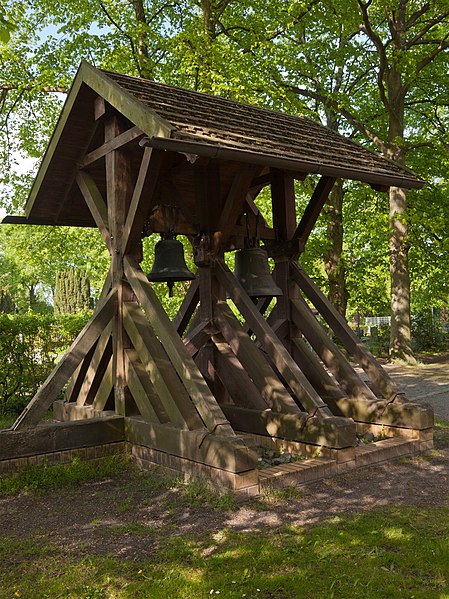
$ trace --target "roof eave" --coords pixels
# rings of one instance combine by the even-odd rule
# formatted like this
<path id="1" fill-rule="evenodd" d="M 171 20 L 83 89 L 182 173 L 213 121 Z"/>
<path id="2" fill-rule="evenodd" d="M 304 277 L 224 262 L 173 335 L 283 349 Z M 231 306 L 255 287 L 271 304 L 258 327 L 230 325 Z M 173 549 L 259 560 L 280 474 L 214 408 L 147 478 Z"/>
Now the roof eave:
<path id="1" fill-rule="evenodd" d="M 148 145 L 156 149 L 196 155 L 209 158 L 257 164 L 304 173 L 317 174 L 365 182 L 375 186 L 393 186 L 412 189 L 421 189 L 426 182 L 416 177 L 410 177 L 363 170 L 359 169 L 331 166 L 318 162 L 302 160 L 279 156 L 267 153 L 261 153 L 218 144 L 208 144 L 203 142 L 164 138 L 153 136 L 140 141 L 141 145 Z"/>
<path id="2" fill-rule="evenodd" d="M 87 85 L 102 97 L 111 105 L 142 130 L 144 134 L 151 136 L 162 137 L 170 136 L 174 128 L 171 124 L 143 104 L 131 94 L 122 88 L 105 74 L 83 60 L 80 65 L 69 92 L 52 136 L 46 150 L 31 189 L 25 208 L 26 216 L 30 215 L 42 184 L 50 165 L 70 114 L 77 97 L 83 84 Z"/>

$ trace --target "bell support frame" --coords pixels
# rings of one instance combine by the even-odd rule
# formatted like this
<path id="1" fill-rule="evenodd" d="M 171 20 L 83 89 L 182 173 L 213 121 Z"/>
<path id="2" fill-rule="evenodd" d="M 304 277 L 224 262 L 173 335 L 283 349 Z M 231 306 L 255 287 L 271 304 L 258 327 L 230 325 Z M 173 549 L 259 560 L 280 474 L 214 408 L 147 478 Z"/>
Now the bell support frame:
<path id="1" fill-rule="evenodd" d="M 108 421 L 123 419 L 122 436 L 136 455 L 187 472 L 209 476 L 235 489 L 256 485 L 258 480 L 256 443 L 262 438 L 293 443 L 298 451 L 309 455 L 320 449 L 324 455 L 353 451 L 358 426 L 386 426 L 400 436 L 405 431 L 428 432 L 434 423 L 431 408 L 409 403 L 297 261 L 336 179 L 325 174 L 319 178 L 304 214 L 298 220 L 295 205 L 295 179 L 302 180 L 308 173 L 257 163 L 195 155 L 153 148 L 142 141 L 143 132 L 99 96 L 95 101 L 95 126 L 89 143 L 79 153 L 74 181 L 111 255 L 111 266 L 101 297 L 91 319 L 12 427 L 10 433 L 25 432 L 36 426 L 52 403 L 56 418 L 65 423 L 87 418 L 98 428 L 99 417 L 106 432 Z M 175 318 L 171 322 L 141 267 L 143 235 L 165 232 L 164 206 L 175 207 L 179 215 L 174 233 L 187 235 L 192 244 L 198 274 L 188 289 Z M 248 236 L 258 236 L 275 262 L 274 278 L 284 295 L 253 301 L 226 264 L 225 254 L 243 247 Z M 364 369 L 368 382 L 361 380 L 352 363 L 319 323 L 310 305 L 319 313 L 350 356 Z M 269 226 L 256 206 L 258 194 L 266 187 L 270 189 L 273 226 Z M 111 429 L 116 442 L 118 431 L 116 424 Z M 55 401 L 65 387 L 65 399 Z"/>

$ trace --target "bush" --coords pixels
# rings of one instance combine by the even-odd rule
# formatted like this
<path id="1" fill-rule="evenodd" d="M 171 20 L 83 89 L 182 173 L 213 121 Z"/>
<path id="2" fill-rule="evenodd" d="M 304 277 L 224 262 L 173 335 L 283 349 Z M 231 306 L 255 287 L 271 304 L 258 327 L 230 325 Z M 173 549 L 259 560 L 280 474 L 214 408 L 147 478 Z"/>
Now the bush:
<path id="1" fill-rule="evenodd" d="M 70 345 L 89 318 L 89 314 L 65 315 L 56 317 L 49 315 L 32 313 L 26 314 L 0 314 L 0 418 L 10 414 L 19 414 L 33 396 L 44 381 L 54 366 L 58 358 Z"/>
<path id="2" fill-rule="evenodd" d="M 412 331 L 413 349 L 416 351 L 443 351 L 447 349 L 449 344 L 449 335 L 443 331 L 440 318 L 435 316 L 431 309 L 424 309 L 412 316 Z"/>

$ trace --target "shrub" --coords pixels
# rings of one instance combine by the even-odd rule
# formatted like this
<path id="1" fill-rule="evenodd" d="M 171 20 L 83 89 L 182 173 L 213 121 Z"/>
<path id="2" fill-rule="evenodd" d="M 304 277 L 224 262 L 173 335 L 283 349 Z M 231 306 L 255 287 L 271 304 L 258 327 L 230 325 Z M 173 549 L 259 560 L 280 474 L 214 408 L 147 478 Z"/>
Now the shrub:
<path id="1" fill-rule="evenodd" d="M 10 414 L 18 414 L 27 404 L 53 368 L 59 356 L 66 350 L 87 321 L 90 314 L 85 313 L 55 317 L 51 315 L 31 313 L 27 314 L 0 314 L 0 417 Z"/>

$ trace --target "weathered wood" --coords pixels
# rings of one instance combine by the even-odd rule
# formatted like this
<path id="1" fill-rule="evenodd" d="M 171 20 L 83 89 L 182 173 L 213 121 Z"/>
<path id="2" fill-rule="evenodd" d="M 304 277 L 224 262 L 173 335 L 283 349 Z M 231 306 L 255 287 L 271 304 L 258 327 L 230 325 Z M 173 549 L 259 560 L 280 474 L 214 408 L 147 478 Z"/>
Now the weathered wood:
<path id="1" fill-rule="evenodd" d="M 292 300 L 292 317 L 295 324 L 304 335 L 310 344 L 330 371 L 346 394 L 353 397 L 363 397 L 368 400 L 376 400 L 375 395 L 362 381 L 345 357 L 318 322 L 303 298 L 299 298 Z"/>
<path id="2" fill-rule="evenodd" d="M 122 149 L 129 144 L 136 141 L 144 135 L 138 127 L 134 126 L 129 129 L 108 142 L 85 155 L 78 163 L 79 168 L 81 169 L 96 162 L 110 152 L 117 149 Z"/>
<path id="3" fill-rule="evenodd" d="M 137 351 L 133 349 L 127 349 L 125 352 L 127 380 L 129 388 L 141 415 L 146 420 L 152 422 L 166 423 L 170 422 L 170 418 L 164 406 L 156 392 L 152 383 L 144 367 L 139 358 Z"/>
<path id="4" fill-rule="evenodd" d="M 126 407 L 126 386 L 124 349 L 127 344 L 123 326 L 123 303 L 127 298 L 127 291 L 123 284 L 124 229 L 126 218 L 133 193 L 131 158 L 129 154 L 120 148 L 105 155 L 106 188 L 108 215 L 108 221 L 110 226 L 112 266 L 112 286 L 117 289 L 117 309 L 113 324 L 113 381 L 116 413 L 124 416 Z M 105 122 L 105 143 L 110 142 L 122 133 L 124 126 L 123 121 L 114 115 Z"/>
<path id="5" fill-rule="evenodd" d="M 292 338 L 292 356 L 298 364 L 302 371 L 316 390 L 322 399 L 328 404 L 328 398 L 332 398 L 339 399 L 344 397 L 344 394 L 333 378 L 329 374 L 315 352 L 307 346 L 306 342 L 301 338 Z"/>
<path id="6" fill-rule="evenodd" d="M 177 332 L 181 337 L 184 333 L 198 305 L 199 299 L 199 282 L 198 278 L 192 281 L 177 313 L 173 321 L 173 325 Z"/>
<path id="7" fill-rule="evenodd" d="M 303 249 L 322 210 L 336 179 L 328 176 L 322 176 L 317 184 L 298 226 L 294 234 L 294 237 L 300 239 Z"/>
<path id="8" fill-rule="evenodd" d="M 185 347 L 191 357 L 193 358 L 210 338 L 210 335 L 205 328 L 211 324 L 207 321 L 200 321 L 196 326 L 192 327 L 186 335 L 183 341 Z"/>
<path id="9" fill-rule="evenodd" d="M 154 196 L 163 159 L 163 153 L 155 151 L 150 148 L 145 148 L 130 204 L 124 225 L 123 236 L 123 253 L 127 254 L 135 243 L 141 239 L 143 228 L 148 215 L 154 205 Z"/>
<path id="10" fill-rule="evenodd" d="M 325 296 L 318 287 L 297 264 L 292 263 L 291 268 L 291 275 L 302 291 L 315 307 L 343 344 L 345 348 L 358 362 L 370 379 L 386 399 L 394 397 L 398 392 L 397 387 L 387 373 L 362 343 L 356 335 L 350 328 L 345 320 Z"/>
<path id="11" fill-rule="evenodd" d="M 92 406 L 94 410 L 104 410 L 106 407 L 109 398 L 113 390 L 113 357 L 111 356 L 107 361 L 102 378 L 99 384 L 92 402 Z M 99 370 L 98 374 L 101 372 Z"/>
<path id="12" fill-rule="evenodd" d="M 7 429 L 0 432 L 1 460 L 13 459 L 41 454 L 45 454 L 110 443 L 118 443 L 125 440 L 123 417 L 111 416 L 108 417 L 74 421 L 69 422 L 43 423 L 37 426 L 23 430 L 17 430 Z"/>
<path id="13" fill-rule="evenodd" d="M 79 406 L 92 403 L 112 353 L 112 343 L 110 338 L 112 329 L 112 323 L 109 323 L 102 333 L 95 347 L 92 358 L 85 373 L 84 379 L 79 389 L 76 399 L 76 404 Z"/>
<path id="14" fill-rule="evenodd" d="M 225 248 L 238 218 L 242 212 L 247 192 L 257 170 L 253 166 L 244 165 L 234 178 L 223 208 L 214 237 L 214 248 L 216 253 Z"/>
<path id="15" fill-rule="evenodd" d="M 324 418 L 312 417 L 303 411 L 297 415 L 275 413 L 270 410 L 261 411 L 223 404 L 222 408 L 229 419 L 235 430 L 250 433 L 317 445 L 329 448 L 341 449 L 354 446 L 356 439 L 356 428 L 354 422 L 347 418 L 338 417 Z"/>
<path id="16" fill-rule="evenodd" d="M 257 310 L 249 297 L 239 282 L 222 261 L 217 262 L 217 275 L 256 336 L 261 345 L 269 356 L 293 393 L 297 397 L 304 409 L 313 414 L 318 408 L 323 418 L 331 416 L 330 411 L 311 385 L 270 327 Z"/>
<path id="17" fill-rule="evenodd" d="M 62 388 L 100 336 L 103 330 L 113 318 L 117 303 L 117 295 L 115 291 L 111 291 L 107 298 L 98 305 L 92 317 L 82 330 L 67 352 L 61 359 L 15 422 L 11 428 L 13 430 L 19 430 L 37 424 L 56 398 Z"/>
<path id="18" fill-rule="evenodd" d="M 278 235 L 278 240 L 288 240 L 292 238 L 296 229 L 296 214 L 295 199 L 294 180 L 291 175 L 282 170 L 276 169 L 271 169 L 271 186 L 273 226 Z"/>
<path id="19" fill-rule="evenodd" d="M 228 344 L 218 340 L 216 336 L 212 338 L 218 351 L 216 363 L 216 368 L 218 376 L 227 390 L 234 403 L 241 406 L 251 408 L 265 410 L 269 408 L 268 404 L 263 398 L 251 379 L 247 371 L 230 348 Z"/>
<path id="20" fill-rule="evenodd" d="M 86 356 L 78 366 L 69 381 L 65 392 L 64 399 L 65 403 L 76 402 L 79 392 L 85 378 L 86 373 L 88 369 L 96 346 L 94 344 L 92 347 L 86 355 Z"/>
<path id="21" fill-rule="evenodd" d="M 167 356 L 164 349 L 152 331 L 139 307 L 133 304 L 125 303 L 124 308 L 124 324 L 127 332 L 137 352 L 154 388 L 173 424 L 179 428 L 192 429 L 203 428 L 203 424 L 194 407 L 185 388 L 184 388 Z"/>
<path id="22" fill-rule="evenodd" d="M 77 183 L 82 194 L 109 251 L 111 251 L 111 243 L 108 218 L 108 212 L 105 201 L 101 195 L 95 182 L 91 176 L 84 172 L 78 172 L 76 179 Z"/>
<path id="23" fill-rule="evenodd" d="M 221 333 L 250 377 L 268 406 L 277 412 L 298 414 L 300 409 L 291 396 L 282 384 L 274 371 L 243 329 L 225 302 L 218 302 L 216 308 L 215 322 L 220 328 Z"/>
<path id="24" fill-rule="evenodd" d="M 159 338 L 163 343 L 166 351 L 180 378 L 188 392 L 202 419 L 210 431 L 214 431 L 219 427 L 219 435 L 235 435 L 223 414 L 197 367 L 188 353 L 147 279 L 135 261 L 129 257 L 125 257 L 124 263 L 125 267 L 125 273 L 152 327 Z"/>
<path id="25" fill-rule="evenodd" d="M 185 458 L 200 463 L 231 472 L 243 472 L 257 468 L 258 457 L 256 451 L 241 437 L 234 436 L 232 437 L 209 433 L 205 431 L 188 431 L 176 429 L 170 426 L 144 422 L 141 418 L 125 418 L 125 429 L 126 437 L 129 442 L 163 451 L 168 454 Z"/>

